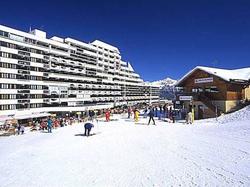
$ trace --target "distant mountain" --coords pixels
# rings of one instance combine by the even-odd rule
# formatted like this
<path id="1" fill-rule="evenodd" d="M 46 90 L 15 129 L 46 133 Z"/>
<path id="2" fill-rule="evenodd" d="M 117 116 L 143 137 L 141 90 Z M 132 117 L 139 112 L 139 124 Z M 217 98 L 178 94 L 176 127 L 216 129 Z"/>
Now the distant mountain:
<path id="1" fill-rule="evenodd" d="M 162 99 L 166 99 L 171 100 L 175 99 L 175 94 L 176 88 L 175 90 L 175 85 L 177 82 L 178 81 L 170 78 L 168 78 L 161 80 L 152 82 L 152 84 L 160 86 L 160 98 Z"/>
<path id="2" fill-rule="evenodd" d="M 168 77 L 168 78 L 161 80 L 151 82 L 155 85 L 166 86 L 164 85 L 172 86 L 178 81 L 173 79 L 172 79 Z"/>

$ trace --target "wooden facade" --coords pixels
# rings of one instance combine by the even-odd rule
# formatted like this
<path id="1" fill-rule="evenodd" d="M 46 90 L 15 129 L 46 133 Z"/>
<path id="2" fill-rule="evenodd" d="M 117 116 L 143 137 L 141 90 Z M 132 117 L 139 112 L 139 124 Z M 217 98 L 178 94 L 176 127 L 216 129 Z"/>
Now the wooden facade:
<path id="1" fill-rule="evenodd" d="M 233 83 L 225 80 L 216 75 L 208 73 L 205 71 L 200 69 L 196 69 L 188 75 L 180 82 L 176 85 L 183 88 L 183 92 L 177 94 L 177 101 L 180 95 L 188 96 L 189 95 L 193 96 L 192 102 L 188 101 L 184 102 L 185 107 L 192 106 L 189 104 L 192 104 L 195 110 L 195 118 L 197 119 L 213 117 L 222 113 L 228 112 L 233 109 L 237 107 L 240 101 L 245 98 L 244 86 L 241 84 Z"/>

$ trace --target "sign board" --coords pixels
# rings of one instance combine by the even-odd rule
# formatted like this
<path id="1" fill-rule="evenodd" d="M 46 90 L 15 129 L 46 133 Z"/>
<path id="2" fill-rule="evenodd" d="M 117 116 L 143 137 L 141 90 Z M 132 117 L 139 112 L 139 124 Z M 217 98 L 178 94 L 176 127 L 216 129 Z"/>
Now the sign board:
<path id="1" fill-rule="evenodd" d="M 193 97 L 191 96 L 179 96 L 179 100 L 182 101 L 189 101 L 193 99 Z"/>
<path id="2" fill-rule="evenodd" d="M 195 84 L 202 83 L 203 83 L 213 82 L 213 77 L 208 77 L 206 78 L 202 78 L 196 79 L 194 80 Z"/>

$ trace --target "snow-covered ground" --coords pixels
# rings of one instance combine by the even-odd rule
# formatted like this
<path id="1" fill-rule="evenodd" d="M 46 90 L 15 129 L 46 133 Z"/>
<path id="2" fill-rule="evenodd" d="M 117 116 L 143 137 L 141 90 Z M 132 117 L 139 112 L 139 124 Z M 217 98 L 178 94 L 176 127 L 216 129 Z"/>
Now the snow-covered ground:
<path id="1" fill-rule="evenodd" d="M 29 132 L 21 136 L 0 137 L 0 186 L 15 186 L 19 187 L 36 186 L 49 186 L 54 187 L 71 186 L 75 187 L 82 186 L 172 186 L 250 186 L 250 106 L 241 111 L 221 117 L 217 121 L 214 119 L 198 121 L 193 125 L 187 125 L 180 123 L 173 124 L 157 121 L 157 125 L 146 125 L 147 120 L 143 119 L 137 124 L 123 116 L 114 116 L 120 120 L 110 122 L 98 121 L 92 131 L 97 134 L 89 137 L 81 136 L 84 130 L 82 124 L 77 124 L 54 130 L 52 134 L 36 132 Z"/>

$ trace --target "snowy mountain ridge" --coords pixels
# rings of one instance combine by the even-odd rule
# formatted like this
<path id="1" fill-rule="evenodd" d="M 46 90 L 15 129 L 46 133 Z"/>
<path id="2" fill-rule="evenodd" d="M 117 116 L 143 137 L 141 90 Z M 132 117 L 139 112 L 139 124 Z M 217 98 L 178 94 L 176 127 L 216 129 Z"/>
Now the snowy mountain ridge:
<path id="1" fill-rule="evenodd" d="M 161 87 L 163 87 L 167 85 L 170 86 L 174 86 L 176 84 L 177 80 L 172 79 L 168 77 L 167 78 L 160 80 L 151 82 L 153 83 L 151 84 L 158 85 Z"/>
<path id="2" fill-rule="evenodd" d="M 177 82 L 177 80 L 172 79 L 168 77 L 166 78 L 165 79 L 152 82 L 153 86 L 154 85 L 160 86 L 160 98 L 164 99 L 173 100 L 175 97 L 175 85 Z"/>

